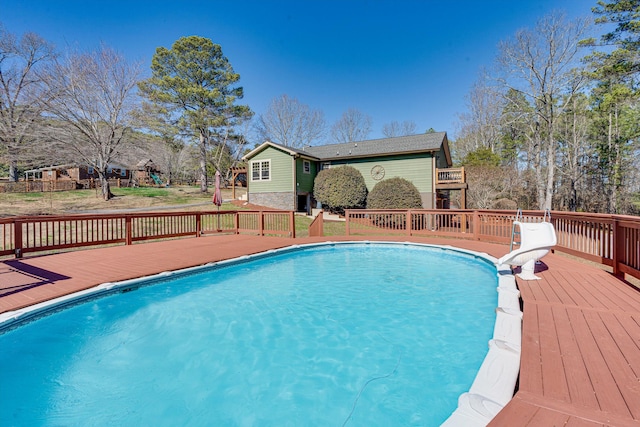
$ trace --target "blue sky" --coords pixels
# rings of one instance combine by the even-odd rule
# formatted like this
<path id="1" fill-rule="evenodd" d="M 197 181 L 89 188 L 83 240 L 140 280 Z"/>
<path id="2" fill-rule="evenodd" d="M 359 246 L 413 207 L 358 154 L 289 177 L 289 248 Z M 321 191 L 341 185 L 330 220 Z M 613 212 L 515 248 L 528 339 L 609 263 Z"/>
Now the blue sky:
<path id="1" fill-rule="evenodd" d="M 274 97 L 285 94 L 324 112 L 329 127 L 349 108 L 356 108 L 373 118 L 373 130 L 369 138 L 382 138 L 381 127 L 388 122 L 410 120 L 417 124 L 417 131 L 422 132 L 431 127 L 455 137 L 459 114 L 465 111 L 467 95 L 481 68 L 491 66 L 496 55 L 498 42 L 512 37 L 518 29 L 534 26 L 537 19 L 554 10 L 564 10 L 570 18 L 590 16 L 596 0 L 476 0 L 440 1 L 311 0 L 283 1 L 238 0 L 228 1 L 110 1 L 0 0 L 0 21 L 9 32 L 19 34 L 32 30 L 62 49 L 68 47 L 93 49 L 104 43 L 133 60 L 141 61 L 148 76 L 151 57 L 158 46 L 168 47 L 181 36 L 197 35 L 209 38 L 220 45 L 241 79 L 245 92 L 244 102 L 257 114 L 263 113 Z"/>

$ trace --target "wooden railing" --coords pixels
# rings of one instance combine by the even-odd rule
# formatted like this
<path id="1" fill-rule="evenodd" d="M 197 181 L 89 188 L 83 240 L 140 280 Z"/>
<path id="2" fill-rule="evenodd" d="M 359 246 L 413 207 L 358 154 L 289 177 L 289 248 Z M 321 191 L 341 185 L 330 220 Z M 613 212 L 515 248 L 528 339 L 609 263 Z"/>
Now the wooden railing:
<path id="1" fill-rule="evenodd" d="M 79 247 L 115 244 L 131 244 L 135 242 L 189 236 L 197 237 L 208 234 L 227 233 L 248 233 L 262 236 L 269 235 L 295 237 L 294 213 L 287 211 L 208 211 L 204 212 L 185 212 L 55 216 L 0 218 L 0 256 L 13 255 L 20 257 L 26 253 L 47 251 Z"/>
<path id="2" fill-rule="evenodd" d="M 456 168 L 436 169 L 436 184 L 442 184 L 465 183 L 466 179 L 464 167 Z"/>
<path id="3" fill-rule="evenodd" d="M 131 214 L 51 216 L 0 218 L 0 256 L 14 255 L 19 257 L 27 253 L 112 244 L 132 244 L 136 242 L 187 236 L 198 236 L 221 233 L 243 233 L 295 237 L 294 213 L 287 211 L 208 211 L 202 212 L 141 213 Z M 467 210 L 346 210 L 346 235 L 397 235 L 447 237 L 478 240 L 506 244 L 510 243 L 515 212 Z M 616 275 L 628 274 L 640 279 L 640 217 L 560 212 L 551 212 L 551 220 L 555 227 L 558 240 L 555 249 L 612 267 Z M 542 221 L 542 211 L 524 211 L 524 221 Z M 314 235 L 323 235 L 317 229 L 322 223 L 322 219 L 314 223 Z"/>
<path id="4" fill-rule="evenodd" d="M 308 233 L 309 237 L 313 237 L 322 236 L 324 235 L 323 224 L 324 223 L 323 216 L 323 212 L 319 212 L 312 222 L 309 226 L 308 229 Z"/>
<path id="5" fill-rule="evenodd" d="M 513 224 L 517 213 L 505 211 L 451 210 L 346 210 L 346 235 L 395 235 L 449 237 L 507 244 L 511 243 Z M 551 220 L 555 227 L 558 240 L 555 249 L 592 261 L 611 266 L 615 275 L 627 274 L 640 279 L 640 217 L 560 212 L 551 212 Z M 523 221 L 543 221 L 543 211 L 524 211 Z"/>

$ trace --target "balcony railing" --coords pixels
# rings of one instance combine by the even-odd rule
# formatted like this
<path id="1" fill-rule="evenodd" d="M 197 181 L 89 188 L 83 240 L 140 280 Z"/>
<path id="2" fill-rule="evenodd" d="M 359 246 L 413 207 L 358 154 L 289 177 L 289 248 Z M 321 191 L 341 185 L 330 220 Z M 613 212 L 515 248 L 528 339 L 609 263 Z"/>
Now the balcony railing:
<path id="1" fill-rule="evenodd" d="M 466 178 L 465 174 L 464 167 L 459 168 L 436 169 L 436 184 L 455 184 L 459 183 L 461 184 L 466 182 Z"/>

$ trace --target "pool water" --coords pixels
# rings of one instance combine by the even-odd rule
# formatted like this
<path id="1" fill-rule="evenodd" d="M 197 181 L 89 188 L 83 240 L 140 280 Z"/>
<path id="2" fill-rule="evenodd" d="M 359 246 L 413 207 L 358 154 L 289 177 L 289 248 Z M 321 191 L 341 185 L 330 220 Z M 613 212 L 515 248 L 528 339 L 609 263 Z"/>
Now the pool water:
<path id="1" fill-rule="evenodd" d="M 142 426 L 312 426 L 438 426 L 456 407 L 459 394 L 468 390 L 485 355 L 495 319 L 497 277 L 495 267 L 472 256 L 438 248 L 399 244 L 343 244 L 316 246 L 255 259 L 165 281 L 78 304 L 0 334 L 0 418 L 2 426 Z"/>

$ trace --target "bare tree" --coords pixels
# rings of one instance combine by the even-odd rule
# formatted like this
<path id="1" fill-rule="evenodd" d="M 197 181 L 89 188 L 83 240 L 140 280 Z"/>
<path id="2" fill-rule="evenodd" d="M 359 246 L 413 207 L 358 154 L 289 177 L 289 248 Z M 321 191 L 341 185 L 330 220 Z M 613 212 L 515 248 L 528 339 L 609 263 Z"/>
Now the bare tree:
<path id="1" fill-rule="evenodd" d="M 123 145 L 127 144 L 132 122 L 132 111 L 135 107 L 135 88 L 140 72 L 139 65 L 128 63 L 121 55 L 104 46 L 95 52 L 70 54 L 64 61 L 57 61 L 50 74 L 49 88 L 57 93 L 50 101 L 47 108 L 53 119 L 49 121 L 53 130 L 52 134 L 61 148 L 72 150 L 76 157 L 97 171 L 101 183 L 103 199 L 107 200 L 112 197 L 107 177 L 108 167 L 119 155 Z"/>
<path id="2" fill-rule="evenodd" d="M 461 159 L 469 153 L 480 149 L 487 148 L 496 153 L 499 151 L 502 132 L 501 126 L 504 103 L 503 96 L 499 89 L 490 85 L 487 77 L 481 77 L 473 86 L 467 97 L 468 112 L 460 115 L 461 128 L 456 141 L 456 156 Z"/>
<path id="3" fill-rule="evenodd" d="M 351 108 L 346 111 L 336 123 L 332 126 L 331 133 L 333 140 L 338 143 L 351 142 L 365 140 L 371 132 L 372 125 L 372 121 L 371 117 L 353 108 Z"/>
<path id="4" fill-rule="evenodd" d="M 503 73 L 500 82 L 514 93 L 522 93 L 534 107 L 535 132 L 531 135 L 534 139 L 533 144 L 536 148 L 534 165 L 536 172 L 538 203 L 540 209 L 551 208 L 554 185 L 557 151 L 557 141 L 555 137 L 558 118 L 580 87 L 579 74 L 571 72 L 576 62 L 579 42 L 583 38 L 587 25 L 587 20 L 576 20 L 568 23 L 562 14 L 555 13 L 542 18 L 533 30 L 522 30 L 517 32 L 514 39 L 501 43 L 498 61 Z"/>
<path id="5" fill-rule="evenodd" d="M 0 153 L 6 160 L 9 165 L 9 177 L 11 181 L 18 181 L 18 161 L 27 160 L 30 156 L 26 153 L 29 143 L 34 142 L 36 133 L 35 129 L 41 121 L 41 114 L 48 96 L 42 81 L 41 70 L 43 66 L 54 58 L 53 46 L 37 35 L 32 33 L 26 33 L 18 40 L 14 35 L 7 32 L 0 25 Z"/>
<path id="6" fill-rule="evenodd" d="M 469 184 L 469 189 L 467 193 L 467 203 L 471 208 L 482 209 L 492 209 L 498 199 L 505 196 L 506 183 L 509 173 L 502 168 L 494 166 L 482 165 L 465 167 Z"/>
<path id="7" fill-rule="evenodd" d="M 403 121 L 402 123 L 395 121 L 391 121 L 393 122 L 388 123 L 383 126 L 382 131 L 383 135 L 388 138 L 411 135 L 415 134 L 417 126 L 415 122 L 411 121 Z"/>
<path id="8" fill-rule="evenodd" d="M 561 208 L 576 211 L 578 207 L 585 208 L 579 205 L 579 194 L 589 197 L 596 195 L 589 195 L 589 190 L 585 185 L 585 180 L 588 169 L 585 167 L 589 162 L 594 150 L 588 142 L 589 125 L 588 110 L 588 98 L 583 94 L 575 96 L 560 119 L 558 129 L 558 138 L 560 142 L 559 157 L 563 167 L 559 169 L 560 186 L 558 190 L 561 201 Z"/>
<path id="9" fill-rule="evenodd" d="M 323 113 L 318 110 L 312 110 L 306 105 L 301 103 L 295 98 L 291 98 L 285 94 L 272 100 L 266 112 L 260 115 L 256 125 L 257 131 L 262 140 L 268 140 L 286 146 L 296 148 L 312 145 L 324 136 L 326 126 Z"/>

